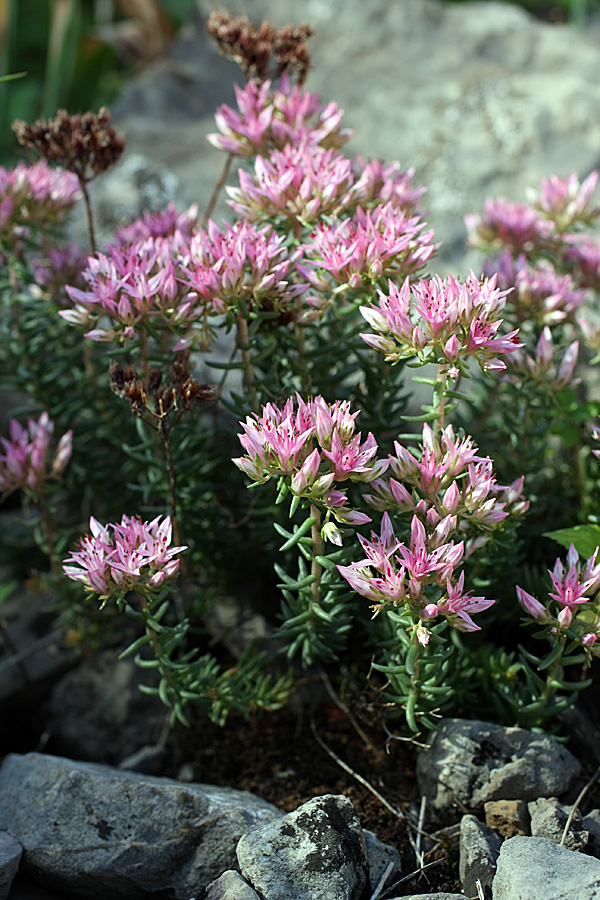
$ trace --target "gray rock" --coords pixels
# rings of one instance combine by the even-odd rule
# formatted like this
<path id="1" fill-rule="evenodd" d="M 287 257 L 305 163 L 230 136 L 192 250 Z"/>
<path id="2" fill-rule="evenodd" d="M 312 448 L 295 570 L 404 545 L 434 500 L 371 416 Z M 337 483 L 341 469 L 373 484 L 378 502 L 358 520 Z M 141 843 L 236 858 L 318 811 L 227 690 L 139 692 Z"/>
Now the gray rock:
<path id="1" fill-rule="evenodd" d="M 560 803 L 556 798 L 541 798 L 529 803 L 528 807 L 531 819 L 531 835 L 535 837 L 541 837 L 558 844 L 562 841 L 563 832 L 571 811 L 571 807 Z M 590 833 L 586 828 L 580 812 L 576 810 L 569 827 L 564 843 L 565 848 L 578 852 L 586 849 L 590 840 Z"/>
<path id="2" fill-rule="evenodd" d="M 311 800 L 280 819 L 243 835 L 237 846 L 237 857 L 241 873 L 252 885 L 256 891 L 272 900 L 358 900 L 367 880 L 367 863 L 365 841 L 359 821 L 351 801 L 343 796 L 325 795 Z"/>
<path id="3" fill-rule="evenodd" d="M 399 897 L 390 898 L 390 900 L 465 900 L 465 894 L 459 894 L 442 892 L 440 893 L 433 893 L 413 895 L 403 895 Z"/>
<path id="4" fill-rule="evenodd" d="M 466 896 L 477 896 L 477 881 L 481 882 L 486 900 L 491 898 L 492 883 L 496 868 L 496 864 L 502 840 L 493 830 L 480 822 L 474 815 L 464 815 L 461 821 L 459 860 L 459 874 Z"/>
<path id="5" fill-rule="evenodd" d="M 206 891 L 205 900 L 260 900 L 259 896 L 238 872 L 234 870 L 227 870 L 218 878 L 209 885 Z"/>
<path id="6" fill-rule="evenodd" d="M 597 29 L 577 31 L 568 26 L 544 24 L 513 5 L 491 2 L 451 4 L 430 0 L 369 0 L 308 0 L 303 4 L 288 0 L 228 0 L 228 11 L 247 14 L 255 21 L 268 17 L 279 23 L 309 21 L 315 29 L 309 45 L 314 65 L 306 85 L 345 110 L 345 125 L 356 130 L 347 153 L 400 161 L 403 167 L 415 166 L 415 183 L 427 186 L 428 222 L 443 243 L 439 272 L 460 263 L 466 274 L 464 213 L 480 210 L 489 194 L 522 201 L 525 187 L 550 174 L 587 173 L 598 164 L 597 109 L 600 102 Z M 114 109 L 114 122 L 124 130 L 130 152 L 138 153 L 178 175 L 180 205 L 197 201 L 203 209 L 224 163 L 224 156 L 208 146 L 204 136 L 215 129 L 212 114 L 217 103 L 233 103 L 232 81 L 241 77 L 236 66 L 219 56 L 205 34 L 204 21 L 214 7 L 213 0 L 198 0 L 199 12 L 167 57 L 155 62 L 127 87 Z M 215 219 L 227 208 L 221 205 Z"/>
<path id="7" fill-rule="evenodd" d="M 365 841 L 367 857 L 369 883 L 372 890 L 376 888 L 391 862 L 391 868 L 386 876 L 385 885 L 391 885 L 402 875 L 402 862 L 400 854 L 396 848 L 379 840 L 375 833 L 363 828 L 363 834 Z"/>
<path id="8" fill-rule="evenodd" d="M 7 900 L 13 880 L 18 871 L 23 849 L 20 843 L 8 834 L 0 830 L 0 900 Z"/>
<path id="9" fill-rule="evenodd" d="M 596 857 L 600 857 L 600 809 L 595 809 L 583 817 L 583 826 L 590 833 L 590 838 L 586 852 Z"/>
<path id="10" fill-rule="evenodd" d="M 144 900 L 162 893 L 176 900 L 185 900 L 198 894 L 225 870 L 235 866 L 235 847 L 242 833 L 282 815 L 274 806 L 247 792 L 198 784 L 184 784 L 100 765 L 35 754 L 7 756 L 0 771 L 0 828 L 9 832 L 24 848 L 22 866 L 24 873 L 55 889 L 63 890 L 84 900 L 104 900 L 108 896 L 130 900 Z"/>
<path id="11" fill-rule="evenodd" d="M 0 643 L 0 719 L 3 723 L 3 739 L 9 738 L 9 730 L 18 729 L 21 719 L 31 720 L 34 714 L 32 703 L 46 698 L 51 689 L 64 673 L 78 663 L 78 652 L 64 646 L 62 631 L 53 629 L 54 616 L 50 611 L 52 599 L 47 593 L 29 591 L 23 586 L 18 586 L 2 603 L 2 614 L 5 625 L 5 637 Z"/>
<path id="12" fill-rule="evenodd" d="M 516 836 L 505 841 L 501 849 L 493 885 L 493 900 L 570 900 L 598 900 L 600 896 L 600 861 L 560 847 L 542 838 Z"/>
<path id="13" fill-rule="evenodd" d="M 518 797 L 527 800 L 548 796 L 556 796 L 565 792 L 580 771 L 580 765 L 570 752 L 547 736 L 518 728 L 507 728 L 475 720 L 447 719 L 441 721 L 439 728 L 432 737 L 429 747 L 421 752 L 417 760 L 417 777 L 421 792 L 427 797 L 429 813 L 441 820 L 456 812 L 456 808 L 476 812 L 481 811 L 486 801 Z"/>
<path id="14" fill-rule="evenodd" d="M 56 686 L 46 708 L 46 726 L 52 736 L 54 746 L 59 754 L 79 759 L 114 764 L 133 754 L 145 745 L 151 744 L 158 739 L 164 726 L 166 711 L 158 699 L 140 692 L 139 685 L 148 681 L 148 670 L 141 670 L 130 657 L 119 661 L 117 649 L 109 649 L 81 662 L 78 668 L 67 673 Z"/>

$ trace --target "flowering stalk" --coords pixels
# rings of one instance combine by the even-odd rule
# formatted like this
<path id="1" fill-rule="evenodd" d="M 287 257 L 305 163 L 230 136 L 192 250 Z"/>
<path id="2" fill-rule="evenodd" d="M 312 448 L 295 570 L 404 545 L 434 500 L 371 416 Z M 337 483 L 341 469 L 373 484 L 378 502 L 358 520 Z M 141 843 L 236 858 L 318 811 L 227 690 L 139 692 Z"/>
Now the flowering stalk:
<path id="1" fill-rule="evenodd" d="M 571 544 L 566 559 L 566 567 L 559 557 L 549 573 L 553 589 L 543 603 L 521 587 L 516 588 L 517 598 L 529 621 L 533 621 L 542 627 L 533 636 L 550 644 L 550 650 L 543 660 L 521 647 L 521 661 L 524 671 L 531 673 L 530 682 L 539 686 L 539 695 L 517 710 L 519 721 L 529 727 L 537 726 L 547 718 L 570 704 L 578 692 L 590 684 L 591 679 L 564 680 L 563 671 L 565 666 L 582 665 L 583 675 L 594 658 L 599 655 L 600 623 L 600 565 L 596 561 L 598 550 L 584 563 L 580 559 L 575 547 Z M 569 695 L 558 700 L 554 699 L 559 692 Z M 547 672 L 545 681 L 541 681 L 540 674 Z M 531 672 L 532 664 L 540 675 Z"/>
<path id="2" fill-rule="evenodd" d="M 5 496 L 19 489 L 28 497 L 36 502 L 40 509 L 45 537 L 45 551 L 48 557 L 51 571 L 54 575 L 58 575 L 58 569 L 51 517 L 48 508 L 46 498 L 48 482 L 59 478 L 70 460 L 72 451 L 72 432 L 68 431 L 60 439 L 53 455 L 49 452 L 55 426 L 45 411 L 37 421 L 29 419 L 26 428 L 13 418 L 10 424 L 10 439 L 0 438 L 5 453 L 0 455 L 0 490 Z"/>

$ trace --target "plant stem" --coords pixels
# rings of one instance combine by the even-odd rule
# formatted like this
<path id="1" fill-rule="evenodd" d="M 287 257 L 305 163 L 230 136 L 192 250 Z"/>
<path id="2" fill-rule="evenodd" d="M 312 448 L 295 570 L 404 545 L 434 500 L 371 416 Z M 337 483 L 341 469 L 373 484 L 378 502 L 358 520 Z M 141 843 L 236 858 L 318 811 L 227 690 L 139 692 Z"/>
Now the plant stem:
<path id="1" fill-rule="evenodd" d="M 140 331 L 140 361 L 143 378 L 144 391 L 148 391 L 148 377 L 149 373 L 148 354 L 148 334 L 144 331 Z"/>
<path id="2" fill-rule="evenodd" d="M 444 428 L 445 397 L 447 367 L 446 363 L 440 363 L 438 366 L 436 384 L 434 388 L 434 404 L 436 404 L 435 432 L 439 434 Z"/>
<path id="3" fill-rule="evenodd" d="M 84 177 L 78 173 L 78 178 L 84 199 L 87 217 L 88 230 L 90 239 L 90 243 L 93 255 L 97 253 L 97 249 L 93 217 L 92 208 L 86 181 Z"/>
<path id="4" fill-rule="evenodd" d="M 229 153 L 225 162 L 223 170 L 214 188 L 208 204 L 200 222 L 200 227 L 205 228 L 216 204 L 219 194 L 227 179 L 234 156 L 232 153 Z"/>
<path id="5" fill-rule="evenodd" d="M 311 586 L 311 604 L 319 604 L 320 598 L 320 587 L 322 572 L 322 565 L 317 561 L 317 557 L 322 555 L 322 540 L 320 522 L 321 524 L 321 512 L 316 506 L 311 504 L 310 509 L 310 516 L 315 520 L 311 528 L 312 549 L 311 570 L 311 574 L 315 579 Z"/>
<path id="6" fill-rule="evenodd" d="M 247 392 L 250 396 L 252 412 L 259 413 L 259 404 L 254 382 L 254 376 L 250 351 L 248 324 L 247 320 L 239 312 L 237 318 L 238 334 L 238 344 L 241 350 L 244 367 L 244 385 Z"/>
<path id="7" fill-rule="evenodd" d="M 405 717 L 408 725 L 411 731 L 416 734 L 420 731 L 417 724 L 415 715 L 420 692 L 419 673 L 419 651 L 417 647 L 417 654 L 414 663 L 414 670 L 411 678 L 409 692 L 406 705 Z"/>
<path id="8" fill-rule="evenodd" d="M 36 497 L 42 517 L 47 547 L 47 552 L 52 575 L 57 576 L 59 574 L 51 523 L 49 513 L 44 494 L 43 486 L 40 486 L 37 492 Z"/>
<path id="9" fill-rule="evenodd" d="M 146 633 L 150 635 L 154 654 L 158 664 L 158 668 L 161 675 L 167 683 L 173 695 L 177 696 L 177 690 L 168 667 L 164 664 L 161 645 L 158 639 L 157 633 L 150 623 L 151 613 L 146 599 L 144 595 L 137 593 L 140 604 Z"/>

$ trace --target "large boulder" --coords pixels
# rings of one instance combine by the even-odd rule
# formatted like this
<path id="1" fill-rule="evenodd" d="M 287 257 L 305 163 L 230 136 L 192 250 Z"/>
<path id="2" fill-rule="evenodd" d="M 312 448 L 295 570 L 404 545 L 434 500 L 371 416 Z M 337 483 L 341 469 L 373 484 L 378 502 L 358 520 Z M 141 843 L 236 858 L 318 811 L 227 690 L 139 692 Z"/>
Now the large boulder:
<path id="1" fill-rule="evenodd" d="M 442 720 L 427 749 L 421 752 L 417 760 L 417 776 L 421 792 L 427 797 L 429 813 L 441 820 L 452 817 L 458 809 L 480 812 L 488 801 L 517 798 L 527 800 L 535 800 L 541 797 L 559 796 L 568 790 L 580 770 L 580 764 L 569 751 L 546 735 L 534 733 L 521 728 L 507 728 L 477 720 L 447 719 Z"/>
<path id="2" fill-rule="evenodd" d="M 464 213 L 480 210 L 487 195 L 504 195 L 513 200 L 522 200 L 524 188 L 553 173 L 564 175 L 576 170 L 583 176 L 600 163 L 598 111 L 600 100 L 598 26 L 584 30 L 541 22 L 513 5 L 494 2 L 452 4 L 431 0 L 369 0 L 315 0 L 300 5 L 292 0 L 252 0 L 228 0 L 228 11 L 246 14 L 256 22 L 267 16 L 279 24 L 309 21 L 315 32 L 309 43 L 313 64 L 306 86 L 345 110 L 345 125 L 356 133 L 346 148 L 346 153 L 399 161 L 403 167 L 416 167 L 415 182 L 428 188 L 423 202 L 429 211 L 428 221 L 444 244 L 437 266 L 443 276 L 448 265 L 466 267 L 465 242 Z M 206 134 L 215 130 L 213 112 L 218 103 L 234 103 L 232 81 L 243 79 L 237 67 L 220 56 L 205 34 L 205 21 L 214 7 L 212 0 L 198 0 L 198 10 L 166 58 L 157 61 L 129 85 L 114 108 L 114 121 L 127 135 L 128 153 L 143 154 L 150 169 L 158 164 L 179 178 L 179 204 L 206 204 L 226 158 L 207 144 Z M 218 220 L 227 209 L 223 203 L 214 215 Z M 102 208 L 110 219 L 110 202 Z M 102 193 L 102 179 L 93 187 Z"/>
<path id="3" fill-rule="evenodd" d="M 118 900 L 148 900 L 159 895 L 182 900 L 201 894 L 209 883 L 236 864 L 235 848 L 242 834 L 282 815 L 274 806 L 248 792 L 147 776 L 102 765 L 33 753 L 7 756 L 0 770 L 0 826 L 23 846 L 22 872 L 81 900 L 104 900 L 109 896 Z"/>
<path id="4" fill-rule="evenodd" d="M 365 842 L 360 823 L 350 800 L 344 796 L 324 795 L 309 801 L 279 820 L 274 821 L 246 834 L 241 838 L 237 848 L 237 856 L 242 875 L 260 894 L 272 900 L 359 900 L 367 882 L 368 866 Z"/>

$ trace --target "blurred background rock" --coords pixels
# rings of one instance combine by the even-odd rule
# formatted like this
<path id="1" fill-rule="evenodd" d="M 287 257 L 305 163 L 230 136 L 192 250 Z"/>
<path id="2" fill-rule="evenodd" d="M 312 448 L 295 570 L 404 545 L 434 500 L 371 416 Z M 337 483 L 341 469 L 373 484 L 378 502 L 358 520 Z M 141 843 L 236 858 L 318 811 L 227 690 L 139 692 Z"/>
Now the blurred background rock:
<path id="1" fill-rule="evenodd" d="M 415 183 L 425 185 L 427 217 L 443 247 L 435 268 L 443 275 L 448 267 L 461 276 L 480 260 L 465 251 L 464 213 L 480 210 L 489 194 L 521 201 L 524 188 L 551 174 L 578 173 L 582 178 L 600 163 L 600 23 L 597 0 L 527 0 L 522 4 L 428 0 L 273 0 L 230 0 L 222 5 L 257 22 L 269 17 L 278 25 L 308 21 L 315 32 L 309 44 L 313 63 L 306 87 L 345 109 L 345 125 L 356 132 L 345 152 L 415 167 Z M 213 110 L 221 103 L 234 103 L 232 83 L 243 79 L 236 66 L 221 57 L 204 32 L 207 16 L 219 3 L 208 0 L 5 0 L 0 6 L 3 16 L 3 72 L 29 71 L 27 76 L 1 85 L 3 162 L 13 165 L 16 158 L 9 129 L 11 119 L 53 115 L 59 105 L 76 112 L 110 103 L 114 122 L 126 135 L 127 147 L 122 164 L 93 187 L 102 238 L 109 240 L 113 228 L 147 209 L 159 210 L 172 200 L 181 208 L 195 202 L 204 208 L 225 159 L 206 142 L 206 134 L 214 130 Z M 222 200 L 213 217 L 220 220 L 228 211 Z"/>

